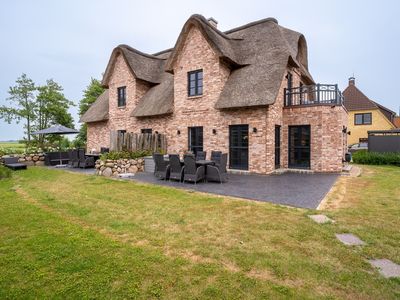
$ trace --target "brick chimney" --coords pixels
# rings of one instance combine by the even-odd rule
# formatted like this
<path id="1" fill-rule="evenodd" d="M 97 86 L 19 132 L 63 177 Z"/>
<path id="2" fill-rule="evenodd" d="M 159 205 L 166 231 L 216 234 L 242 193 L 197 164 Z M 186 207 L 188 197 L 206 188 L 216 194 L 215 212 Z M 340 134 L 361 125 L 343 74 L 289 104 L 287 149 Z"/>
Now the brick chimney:
<path id="1" fill-rule="evenodd" d="M 211 17 L 206 20 L 214 27 L 217 28 L 218 22 L 213 18 Z"/>
<path id="2" fill-rule="evenodd" d="M 349 78 L 349 85 L 355 85 L 355 77 L 353 76 Z"/>

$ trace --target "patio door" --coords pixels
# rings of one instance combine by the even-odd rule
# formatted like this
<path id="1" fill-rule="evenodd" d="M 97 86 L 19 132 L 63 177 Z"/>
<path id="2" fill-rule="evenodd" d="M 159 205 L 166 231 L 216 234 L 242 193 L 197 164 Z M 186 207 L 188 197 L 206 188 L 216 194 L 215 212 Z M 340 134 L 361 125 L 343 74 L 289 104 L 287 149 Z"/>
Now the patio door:
<path id="1" fill-rule="evenodd" d="M 281 139 L 280 134 L 281 130 L 281 126 L 277 125 L 275 127 L 275 167 L 276 169 L 280 168 L 280 149 Z"/>
<path id="2" fill-rule="evenodd" d="M 304 125 L 300 126 L 289 126 L 289 168 L 310 168 L 310 144 L 311 134 L 309 125 Z"/>
<path id="3" fill-rule="evenodd" d="M 203 151 L 203 127 L 197 126 L 199 127 L 189 127 L 188 130 L 188 147 L 189 151 L 191 151 L 195 154 L 195 156 L 198 151 Z"/>
<path id="4" fill-rule="evenodd" d="M 229 164 L 231 169 L 248 170 L 248 125 L 229 125 Z"/>

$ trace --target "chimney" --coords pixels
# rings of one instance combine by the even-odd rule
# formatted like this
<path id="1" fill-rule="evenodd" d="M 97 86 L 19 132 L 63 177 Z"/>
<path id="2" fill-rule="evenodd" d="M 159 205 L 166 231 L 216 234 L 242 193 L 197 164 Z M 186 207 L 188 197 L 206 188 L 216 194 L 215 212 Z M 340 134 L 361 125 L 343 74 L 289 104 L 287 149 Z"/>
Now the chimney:
<path id="1" fill-rule="evenodd" d="M 349 85 L 355 85 L 355 77 L 353 76 L 349 78 Z"/>
<path id="2" fill-rule="evenodd" d="M 217 28 L 218 22 L 213 18 L 211 17 L 206 20 L 211 24 L 209 25 L 211 25 L 215 28 Z"/>

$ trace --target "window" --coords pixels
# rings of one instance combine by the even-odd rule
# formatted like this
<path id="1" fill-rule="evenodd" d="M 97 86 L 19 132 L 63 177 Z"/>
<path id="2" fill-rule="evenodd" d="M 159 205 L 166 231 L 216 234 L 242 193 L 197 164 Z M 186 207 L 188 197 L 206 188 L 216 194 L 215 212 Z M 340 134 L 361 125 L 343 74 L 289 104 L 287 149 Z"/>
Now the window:
<path id="1" fill-rule="evenodd" d="M 144 134 L 152 134 L 152 129 L 151 128 L 147 128 L 145 129 L 141 129 L 141 133 Z"/>
<path id="2" fill-rule="evenodd" d="M 126 133 L 126 130 L 117 130 L 117 132 L 119 137 L 124 137 Z"/>
<path id="3" fill-rule="evenodd" d="M 203 94 L 203 70 L 198 70 L 194 71 L 188 72 L 188 96 L 198 96 Z"/>
<path id="4" fill-rule="evenodd" d="M 359 114 L 355 114 L 354 119 L 354 124 L 357 125 L 367 125 L 372 124 L 372 113 L 363 113 Z"/>
<path id="5" fill-rule="evenodd" d="M 124 107 L 126 104 L 126 87 L 124 86 L 125 87 L 120 87 L 117 89 L 118 93 L 118 107 Z"/>

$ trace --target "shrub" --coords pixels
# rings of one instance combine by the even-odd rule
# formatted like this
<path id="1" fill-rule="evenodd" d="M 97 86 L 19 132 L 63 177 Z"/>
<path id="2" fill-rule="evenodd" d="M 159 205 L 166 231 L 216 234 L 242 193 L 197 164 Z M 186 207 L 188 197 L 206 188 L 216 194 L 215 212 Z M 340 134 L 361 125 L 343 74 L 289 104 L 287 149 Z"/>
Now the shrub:
<path id="1" fill-rule="evenodd" d="M 361 150 L 356 152 L 353 154 L 353 162 L 356 163 L 360 164 L 377 165 L 395 165 L 400 166 L 400 153 L 387 153 L 369 152 L 365 150 Z"/>
<path id="2" fill-rule="evenodd" d="M 131 152 L 127 151 L 119 151 L 121 152 L 115 151 L 110 151 L 112 152 L 102 154 L 100 159 L 103 160 L 110 160 L 129 159 L 135 159 L 150 155 L 153 153 L 149 150 L 140 150 L 138 151 Z"/>
<path id="3" fill-rule="evenodd" d="M 0 166 L 0 179 L 7 178 L 11 177 L 11 171 L 10 169 L 3 166 Z"/>

